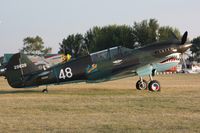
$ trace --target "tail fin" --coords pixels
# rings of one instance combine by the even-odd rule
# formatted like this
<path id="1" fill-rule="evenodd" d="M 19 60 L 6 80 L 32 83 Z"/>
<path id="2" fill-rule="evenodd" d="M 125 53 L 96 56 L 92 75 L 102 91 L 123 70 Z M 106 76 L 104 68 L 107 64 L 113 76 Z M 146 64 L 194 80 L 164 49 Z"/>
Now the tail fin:
<path id="1" fill-rule="evenodd" d="M 3 63 L 6 64 L 7 64 L 14 54 L 4 54 L 4 56 Z"/>
<path id="2" fill-rule="evenodd" d="M 33 73 L 39 70 L 37 66 L 35 66 L 35 64 L 25 55 L 21 53 L 16 53 L 18 54 L 14 54 L 11 58 L 6 66 L 6 70 L 5 75 L 7 79 L 9 84 L 14 88 L 19 88 L 23 87 L 23 85 L 24 79 L 28 77 Z"/>

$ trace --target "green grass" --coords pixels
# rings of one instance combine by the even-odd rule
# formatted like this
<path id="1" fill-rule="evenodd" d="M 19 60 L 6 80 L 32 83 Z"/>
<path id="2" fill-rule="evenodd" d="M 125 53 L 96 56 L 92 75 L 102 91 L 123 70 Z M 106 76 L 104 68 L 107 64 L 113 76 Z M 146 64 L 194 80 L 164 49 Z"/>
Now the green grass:
<path id="1" fill-rule="evenodd" d="M 154 133 L 167 132 L 189 133 L 190 132 L 200 132 L 200 75 L 178 75 L 166 75 L 154 77 L 161 82 L 162 88 L 161 92 L 156 93 L 145 91 L 137 91 L 135 88 L 135 82 L 138 80 L 137 77 L 124 79 L 115 81 L 97 84 L 88 84 L 82 83 L 57 86 L 49 86 L 49 94 L 42 94 L 41 91 L 43 87 L 26 90 L 15 90 L 9 87 L 4 79 L 0 79 L 0 132 L 82 132 L 86 133 L 95 132 L 107 133 L 114 132 L 139 132 L 143 133 L 150 132 Z"/>

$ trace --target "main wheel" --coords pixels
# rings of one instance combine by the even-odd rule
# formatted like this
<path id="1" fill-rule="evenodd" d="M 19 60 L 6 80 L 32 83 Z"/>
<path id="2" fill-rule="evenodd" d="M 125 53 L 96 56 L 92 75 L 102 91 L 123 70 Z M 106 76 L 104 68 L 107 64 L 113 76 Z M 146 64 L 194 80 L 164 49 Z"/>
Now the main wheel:
<path id="1" fill-rule="evenodd" d="M 140 81 L 142 80 L 138 80 L 136 84 L 136 89 L 140 90 L 144 90 L 147 89 L 148 84 L 146 80 L 144 80 Z"/>
<path id="2" fill-rule="evenodd" d="M 161 90 L 160 83 L 157 81 L 156 80 L 152 80 L 152 82 L 151 80 L 148 86 L 148 89 L 151 91 L 156 92 Z"/>
<path id="3" fill-rule="evenodd" d="M 43 89 L 42 92 L 44 93 L 48 93 L 48 89 Z"/>

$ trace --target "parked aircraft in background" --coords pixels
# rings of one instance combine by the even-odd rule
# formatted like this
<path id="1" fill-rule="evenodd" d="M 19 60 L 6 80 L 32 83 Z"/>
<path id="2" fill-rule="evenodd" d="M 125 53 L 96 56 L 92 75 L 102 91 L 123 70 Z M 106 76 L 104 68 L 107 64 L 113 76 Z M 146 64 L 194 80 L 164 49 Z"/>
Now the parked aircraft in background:
<path id="1" fill-rule="evenodd" d="M 165 41 L 160 42 L 156 42 L 137 49 L 131 49 L 120 46 L 110 48 L 90 54 L 86 56 L 73 59 L 56 64 L 49 67 L 45 69 L 39 69 L 35 63 L 26 55 L 19 53 L 14 54 L 9 60 L 5 66 L 5 70 L 4 74 L 10 86 L 14 88 L 23 88 L 38 87 L 36 86 L 55 84 L 55 85 L 74 82 L 83 82 L 94 83 L 108 81 L 126 77 L 139 75 L 139 79 L 135 86 L 139 90 L 147 89 L 151 91 L 160 91 L 160 84 L 157 80 L 153 80 L 153 76 L 155 76 L 156 71 L 165 71 L 178 64 L 180 60 L 180 54 L 184 53 L 184 52 L 192 46 L 186 43 L 187 37 L 187 32 L 185 32 L 181 40 L 179 40 L 175 37 Z M 150 77 L 149 81 L 144 80 L 143 77 L 148 75 Z M 42 91 L 47 92 L 47 88 Z"/>

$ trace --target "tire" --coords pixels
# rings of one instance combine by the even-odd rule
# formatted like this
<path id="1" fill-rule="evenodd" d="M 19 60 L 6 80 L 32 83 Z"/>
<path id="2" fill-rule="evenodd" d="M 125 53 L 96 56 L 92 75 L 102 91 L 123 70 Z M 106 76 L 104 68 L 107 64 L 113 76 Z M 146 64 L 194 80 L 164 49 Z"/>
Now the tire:
<path id="1" fill-rule="evenodd" d="M 148 88 L 150 91 L 157 92 L 161 90 L 161 87 L 159 82 L 155 80 L 152 81 L 151 80 L 148 86 Z"/>
<path id="2" fill-rule="evenodd" d="M 42 92 L 44 93 L 48 93 L 48 90 L 47 89 L 43 89 Z"/>
<path id="3" fill-rule="evenodd" d="M 136 88 L 137 90 L 144 90 L 147 89 L 148 84 L 146 80 L 143 80 L 143 82 L 140 81 L 139 79 L 136 84 Z M 143 84 L 142 84 L 143 83 Z"/>

